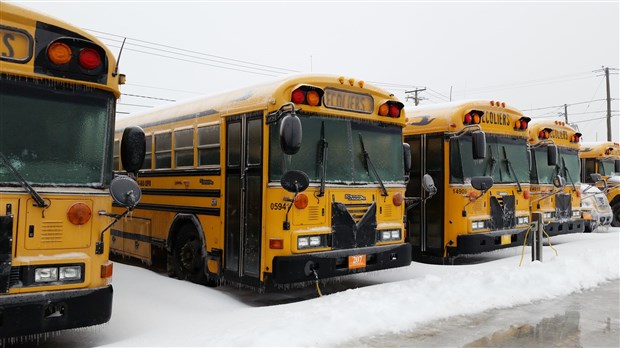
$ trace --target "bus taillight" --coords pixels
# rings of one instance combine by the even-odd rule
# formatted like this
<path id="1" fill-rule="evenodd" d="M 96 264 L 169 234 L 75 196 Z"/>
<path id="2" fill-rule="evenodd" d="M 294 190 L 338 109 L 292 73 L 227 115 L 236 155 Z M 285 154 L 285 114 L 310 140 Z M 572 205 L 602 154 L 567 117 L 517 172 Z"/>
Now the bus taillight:
<path id="1" fill-rule="evenodd" d="M 401 113 L 401 111 L 404 106 L 402 103 L 394 101 L 389 101 L 379 106 L 378 113 L 381 116 L 388 116 L 394 118 L 399 118 Z"/>
<path id="2" fill-rule="evenodd" d="M 472 111 L 473 112 L 469 112 L 464 116 L 463 120 L 463 124 L 466 125 L 475 124 L 479 124 L 481 121 L 482 113 L 477 111 L 476 112 Z"/>
<path id="3" fill-rule="evenodd" d="M 291 101 L 295 104 L 305 104 L 311 106 L 317 106 L 321 104 L 321 99 L 324 92 L 321 89 L 309 86 L 301 86 L 296 89 L 292 92 Z"/>
<path id="4" fill-rule="evenodd" d="M 85 48 L 80 51 L 79 56 L 79 62 L 80 66 L 87 70 L 91 70 L 97 68 L 101 63 L 101 58 L 98 52 L 91 48 Z"/>
<path id="5" fill-rule="evenodd" d="M 514 129 L 517 130 L 526 130 L 528 127 L 529 121 L 532 120 L 528 117 L 522 117 L 515 121 L 515 124 Z"/>
<path id="6" fill-rule="evenodd" d="M 66 44 L 61 42 L 55 42 L 49 46 L 47 52 L 49 60 L 53 63 L 57 65 L 63 65 L 71 61 L 72 55 L 72 51 L 70 47 Z"/>

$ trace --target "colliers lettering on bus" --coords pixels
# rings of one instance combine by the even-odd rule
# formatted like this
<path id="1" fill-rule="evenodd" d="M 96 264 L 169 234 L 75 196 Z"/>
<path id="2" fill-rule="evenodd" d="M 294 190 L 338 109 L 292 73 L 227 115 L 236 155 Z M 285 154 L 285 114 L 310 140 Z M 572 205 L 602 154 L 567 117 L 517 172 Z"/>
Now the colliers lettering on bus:
<path id="1" fill-rule="evenodd" d="M 549 135 L 549 138 L 555 139 L 559 139 L 568 140 L 569 136 L 568 137 L 568 132 L 564 130 L 552 130 Z"/>
<path id="2" fill-rule="evenodd" d="M 499 114 L 492 112 L 488 112 L 482 117 L 481 122 L 482 123 L 492 124 L 506 126 L 511 126 L 512 122 L 511 118 L 508 114 L 502 113 L 503 114 Z"/>

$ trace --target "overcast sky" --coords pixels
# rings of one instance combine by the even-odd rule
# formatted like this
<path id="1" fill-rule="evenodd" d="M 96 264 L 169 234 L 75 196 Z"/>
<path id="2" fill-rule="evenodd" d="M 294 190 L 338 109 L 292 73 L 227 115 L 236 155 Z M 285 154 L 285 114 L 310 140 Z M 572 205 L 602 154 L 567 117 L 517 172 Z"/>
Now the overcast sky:
<path id="1" fill-rule="evenodd" d="M 577 123 L 586 141 L 606 140 L 606 86 L 601 67 L 619 68 L 619 2 L 381 2 L 221 2 L 87 1 L 65 2 L 39 1 L 13 1 L 90 30 L 117 54 L 123 37 L 127 38 L 119 68 L 128 78 L 117 110 L 122 113 L 140 111 L 152 106 L 232 89 L 270 80 L 291 72 L 316 72 L 342 75 L 376 83 L 392 92 L 408 105 L 413 105 L 413 99 L 406 100 L 405 90 L 424 88 L 422 104 L 431 104 L 460 99 L 487 99 L 504 101 L 534 118 L 564 115 L 564 104 L 568 104 L 568 121 Z M 620 141 L 618 70 L 613 70 L 610 80 L 612 103 L 612 128 L 614 141 Z"/>

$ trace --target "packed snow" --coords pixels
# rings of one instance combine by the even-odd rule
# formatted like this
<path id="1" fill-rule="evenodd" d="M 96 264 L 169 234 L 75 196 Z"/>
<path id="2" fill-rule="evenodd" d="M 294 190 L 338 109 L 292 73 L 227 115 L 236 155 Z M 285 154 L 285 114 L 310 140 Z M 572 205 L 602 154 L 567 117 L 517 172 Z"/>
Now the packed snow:
<path id="1" fill-rule="evenodd" d="M 112 319 L 107 325 L 80 330 L 81 344 L 105 346 L 334 346 L 361 337 L 407 331 L 436 320 L 453 316 L 475 314 L 494 308 L 503 308 L 556 298 L 588 289 L 619 278 L 619 242 L 620 228 L 609 228 L 593 233 L 556 236 L 551 239 L 552 246 L 545 242 L 542 262 L 531 262 L 530 248 L 511 248 L 461 260 L 458 265 L 445 266 L 414 263 L 407 267 L 346 277 L 332 283 L 320 285 L 324 296 L 319 297 L 315 287 L 263 294 L 230 286 L 211 288 L 173 279 L 153 271 L 116 262 L 114 266 L 114 303 Z M 76 335 L 75 330 L 69 330 L 57 337 Z"/>

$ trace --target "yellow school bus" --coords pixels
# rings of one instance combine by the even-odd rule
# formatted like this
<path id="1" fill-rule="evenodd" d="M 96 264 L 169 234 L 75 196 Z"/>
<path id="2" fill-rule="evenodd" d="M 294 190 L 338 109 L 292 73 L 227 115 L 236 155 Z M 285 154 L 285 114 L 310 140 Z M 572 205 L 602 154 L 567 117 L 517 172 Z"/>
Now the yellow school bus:
<path id="1" fill-rule="evenodd" d="M 109 321 L 112 307 L 112 264 L 109 260 L 109 233 L 101 234 L 112 220 L 104 215 L 112 209 L 109 187 L 113 178 L 112 155 L 116 99 L 120 96 L 115 60 L 110 51 L 92 36 L 78 28 L 41 14 L 4 2 L 0 6 L 0 318 L 0 344 L 6 338 L 99 324 Z M 121 183 L 120 192 L 130 192 L 131 187 Z"/>
<path id="2" fill-rule="evenodd" d="M 412 205 L 407 214 L 408 241 L 412 244 L 413 257 L 421 259 L 446 258 L 495 250 L 522 244 L 529 224 L 529 180 L 527 142 L 528 117 L 523 116 L 518 110 L 498 101 L 476 100 L 406 108 L 407 118 L 403 139 L 411 146 L 412 167 L 406 196 L 427 197 L 422 188 L 424 173 L 430 175 L 441 193 Z"/>
<path id="3" fill-rule="evenodd" d="M 593 173 L 598 173 L 606 180 L 607 184 L 605 192 L 613 211 L 612 226 L 616 227 L 620 227 L 620 144 L 616 142 L 599 142 L 597 143 L 582 143 L 579 152 L 579 156 L 581 160 L 582 171 L 581 172 L 581 181 L 588 183 L 594 182 L 589 175 Z"/>
<path id="4" fill-rule="evenodd" d="M 563 234 L 584 232 L 585 224 L 581 210 L 580 176 L 581 172 L 578 154 L 581 134 L 561 120 L 532 120 L 529 129 L 529 138 L 532 160 L 531 178 L 532 188 L 531 204 L 533 213 L 539 212 L 543 215 L 545 232 L 550 236 Z"/>
<path id="5" fill-rule="evenodd" d="M 140 259 L 146 264 L 156 263 L 165 256 L 170 274 L 181 279 L 214 285 L 223 281 L 264 288 L 408 265 L 411 261 L 410 246 L 404 242 L 403 225 L 406 156 L 402 139 L 404 120 L 403 104 L 385 90 L 352 78 L 305 74 L 213 96 L 173 104 L 130 116 L 117 122 L 117 135 L 128 125 L 141 126 L 146 132 L 147 153 L 138 181 L 143 193 L 143 199 L 134 212 L 112 230 L 112 252 Z"/>

